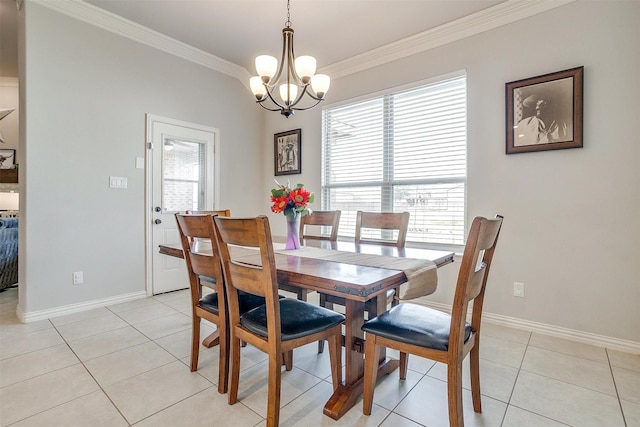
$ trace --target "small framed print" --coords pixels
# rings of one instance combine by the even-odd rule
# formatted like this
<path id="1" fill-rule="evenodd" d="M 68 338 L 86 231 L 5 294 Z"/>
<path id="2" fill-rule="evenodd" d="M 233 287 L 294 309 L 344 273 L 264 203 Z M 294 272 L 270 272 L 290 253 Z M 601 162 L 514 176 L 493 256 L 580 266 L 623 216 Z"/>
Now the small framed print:
<path id="1" fill-rule="evenodd" d="M 276 176 L 282 175 L 301 174 L 301 128 L 280 133 L 274 134 L 274 172 Z"/>
<path id="2" fill-rule="evenodd" d="M 583 144 L 582 126 L 583 122 L 583 66 L 512 82 L 506 84 L 506 154 L 574 148 L 581 148 Z"/>
<path id="3" fill-rule="evenodd" d="M 0 149 L 0 169 L 10 169 L 14 167 L 15 161 L 15 149 Z"/>

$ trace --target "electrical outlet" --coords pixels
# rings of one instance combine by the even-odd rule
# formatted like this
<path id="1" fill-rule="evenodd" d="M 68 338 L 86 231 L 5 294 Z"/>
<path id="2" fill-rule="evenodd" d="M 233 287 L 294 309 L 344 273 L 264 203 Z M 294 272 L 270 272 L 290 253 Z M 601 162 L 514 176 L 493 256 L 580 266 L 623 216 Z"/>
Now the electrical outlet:
<path id="1" fill-rule="evenodd" d="M 525 296 L 524 291 L 524 283 L 518 282 L 514 282 L 514 296 L 523 298 Z"/>
<path id="2" fill-rule="evenodd" d="M 79 271 L 81 272 L 73 272 L 73 284 L 76 285 L 82 284 L 84 283 L 83 278 L 83 272 Z"/>

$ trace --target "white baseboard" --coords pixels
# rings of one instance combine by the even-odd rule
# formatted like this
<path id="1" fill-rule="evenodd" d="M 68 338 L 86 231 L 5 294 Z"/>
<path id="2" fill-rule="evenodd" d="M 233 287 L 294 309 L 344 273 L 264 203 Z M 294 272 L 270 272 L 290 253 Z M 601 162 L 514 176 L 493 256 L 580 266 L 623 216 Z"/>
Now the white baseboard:
<path id="1" fill-rule="evenodd" d="M 537 322 L 490 313 L 485 311 L 482 317 L 484 321 L 494 324 L 528 331 L 591 345 L 634 354 L 640 354 L 640 342 L 631 341 L 575 330 Z M 452 307 L 447 304 L 425 301 L 414 300 L 411 302 L 443 311 L 450 312 Z"/>
<path id="2" fill-rule="evenodd" d="M 24 323 L 33 322 L 47 319 L 106 306 L 148 297 L 146 291 L 137 292 L 100 299 L 57 307 L 49 309 L 27 312 L 23 312 L 20 306 L 18 306 L 16 313 L 20 321 Z"/>

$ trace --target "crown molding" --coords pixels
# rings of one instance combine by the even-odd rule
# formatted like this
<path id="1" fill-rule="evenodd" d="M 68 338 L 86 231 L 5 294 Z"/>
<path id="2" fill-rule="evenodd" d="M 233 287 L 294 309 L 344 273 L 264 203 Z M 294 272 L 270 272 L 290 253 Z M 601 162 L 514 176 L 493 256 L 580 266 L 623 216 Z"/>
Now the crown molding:
<path id="1" fill-rule="evenodd" d="M 320 70 L 335 79 L 353 74 L 419 53 L 521 20 L 576 1 L 577 0 L 509 0 L 495 6 L 407 38 L 391 43 L 339 62 L 324 67 Z M 29 0 L 35 3 L 132 40 L 139 42 L 190 61 L 238 79 L 247 89 L 251 74 L 244 68 L 131 21 L 80 0 Z"/>
<path id="2" fill-rule="evenodd" d="M 570 3 L 577 0 L 509 0 L 494 6 L 432 29 L 380 47 L 342 61 L 323 67 L 321 71 L 333 78 L 339 78 L 410 56 L 506 25 Z"/>
<path id="3" fill-rule="evenodd" d="M 80 0 L 29 0 L 34 3 L 119 35 L 160 50 L 236 78 L 248 87 L 250 76 L 247 70 L 237 65 L 160 33 L 117 15 Z"/>

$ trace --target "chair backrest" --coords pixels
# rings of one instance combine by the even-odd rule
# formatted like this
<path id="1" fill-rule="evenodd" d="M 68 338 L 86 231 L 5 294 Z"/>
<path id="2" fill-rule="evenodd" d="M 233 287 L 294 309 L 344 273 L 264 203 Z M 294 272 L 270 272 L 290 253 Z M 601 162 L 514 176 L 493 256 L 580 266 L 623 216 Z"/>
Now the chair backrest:
<path id="1" fill-rule="evenodd" d="M 189 277 L 192 302 L 197 302 L 202 296 L 200 276 L 203 276 L 215 279 L 217 292 L 222 291 L 222 272 L 220 260 L 216 251 L 203 253 L 199 252 L 197 243 L 198 239 L 209 239 L 213 242 L 215 238 L 215 230 L 212 215 L 197 215 L 175 214 Z M 219 298 L 219 305 L 223 305 L 222 298 Z"/>
<path id="2" fill-rule="evenodd" d="M 487 219 L 483 217 L 477 217 L 473 220 L 466 243 L 457 282 L 452 309 L 452 314 L 450 334 L 450 350 L 456 343 L 461 347 L 464 340 L 464 331 L 468 306 L 469 302 L 473 300 L 473 307 L 471 325 L 473 331 L 477 332 L 480 328 L 483 302 L 488 275 L 501 228 L 503 217 L 498 214 L 495 219 Z"/>
<path id="3" fill-rule="evenodd" d="M 339 209 L 334 211 L 313 211 L 311 214 L 302 216 L 300 223 L 300 236 L 304 238 L 322 240 L 328 240 L 333 242 L 337 241 L 338 231 L 341 212 Z M 331 227 L 331 231 L 330 235 L 323 235 L 305 234 L 305 225 L 314 226 L 327 226 Z"/>
<path id="4" fill-rule="evenodd" d="M 396 246 L 403 249 L 405 246 L 410 215 L 409 212 L 395 213 L 389 213 L 369 212 L 357 211 L 355 231 L 355 243 L 372 243 L 390 246 Z M 362 238 L 362 228 L 370 228 L 384 230 L 398 230 L 397 240 L 368 239 Z"/>
<path id="5" fill-rule="evenodd" d="M 225 210 L 189 210 L 186 211 L 187 214 L 196 215 L 202 214 L 209 215 L 215 215 L 227 217 L 231 216 L 230 210 L 229 209 L 225 209 Z"/>
<path id="6" fill-rule="evenodd" d="M 232 218 L 216 216 L 215 220 L 217 249 L 221 258 L 230 324 L 232 326 L 240 324 L 240 309 L 238 301 L 238 290 L 265 297 L 268 336 L 273 338 L 279 342 L 281 337 L 280 324 L 280 316 L 277 278 L 271 233 L 267 216 L 261 216 L 254 218 Z M 234 259 L 236 246 L 255 248 L 260 250 L 255 252 L 255 258 L 248 260 L 246 252 Z"/>

